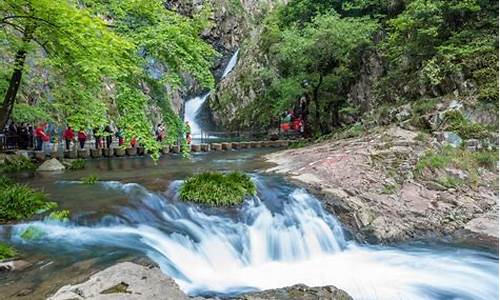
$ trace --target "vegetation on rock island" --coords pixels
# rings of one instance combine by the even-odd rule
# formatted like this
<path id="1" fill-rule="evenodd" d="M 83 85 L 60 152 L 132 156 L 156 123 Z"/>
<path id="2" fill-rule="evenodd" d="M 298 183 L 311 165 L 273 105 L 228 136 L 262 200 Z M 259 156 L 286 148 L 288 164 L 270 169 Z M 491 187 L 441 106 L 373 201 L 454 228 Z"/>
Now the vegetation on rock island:
<path id="1" fill-rule="evenodd" d="M 47 196 L 42 192 L 36 191 L 25 185 L 12 182 L 11 180 L 4 176 L 0 176 L 0 223 L 7 222 L 16 221 L 33 217 L 36 214 L 46 212 L 57 207 L 56 203 L 48 201 Z"/>
<path id="2" fill-rule="evenodd" d="M 214 172 L 207 172 L 195 175 L 187 179 L 182 185 L 180 189 L 180 198 L 185 201 L 190 201 L 213 206 L 229 206 L 241 204 L 246 196 L 251 196 L 256 194 L 256 187 L 254 183 L 248 175 L 238 172 L 233 172 L 226 174 Z"/>
<path id="3" fill-rule="evenodd" d="M 3 163 L 0 163 L 0 172 L 7 173 L 11 173 L 23 171 L 33 171 L 36 169 L 36 165 L 29 159 L 22 156 L 8 156 L 4 161 Z"/>

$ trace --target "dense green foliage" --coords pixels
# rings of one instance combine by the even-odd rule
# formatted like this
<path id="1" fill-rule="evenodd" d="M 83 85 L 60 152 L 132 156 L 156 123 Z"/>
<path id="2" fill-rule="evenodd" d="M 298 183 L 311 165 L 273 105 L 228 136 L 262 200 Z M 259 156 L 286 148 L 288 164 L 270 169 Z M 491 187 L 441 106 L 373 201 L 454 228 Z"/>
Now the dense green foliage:
<path id="1" fill-rule="evenodd" d="M 49 202 L 45 194 L 41 192 L 35 191 L 28 186 L 14 183 L 4 176 L 0 176 L 0 222 L 14 221 L 29 218 L 36 214 L 55 208 L 57 205 L 53 202 Z"/>
<path id="2" fill-rule="evenodd" d="M 16 157 L 10 158 L 5 160 L 4 163 L 0 164 L 0 172 L 9 173 L 11 173 L 23 171 L 33 171 L 36 169 L 36 165 L 29 159 L 22 156 L 14 156 Z"/>
<path id="3" fill-rule="evenodd" d="M 123 129 L 127 140 L 135 137 L 154 157 L 160 146 L 155 140 L 153 127 L 147 107 L 155 100 L 169 106 L 168 90 L 184 83 L 181 74 L 191 74 L 203 87 L 212 88 L 214 83 L 210 68 L 215 51 L 199 37 L 203 29 L 210 25 L 208 21 L 209 7 L 191 19 L 166 10 L 161 1 L 134 0 L 130 1 L 114 0 L 110 1 L 92 0 L 78 1 L 54 0 L 5 0 L 0 3 L 0 38 L 2 45 L 0 56 L 1 69 L 0 94 L 6 96 L 3 107 L 11 106 L 9 99 L 13 99 L 6 90 L 14 84 L 8 81 L 19 71 L 25 75 L 13 109 L 13 119 L 22 122 L 52 121 L 62 126 L 67 123 L 74 128 L 98 128 L 113 123 Z M 150 79 L 162 85 L 160 97 L 152 100 L 145 84 Z M 180 122 L 176 121 L 170 126 L 175 127 Z M 171 114 L 167 118 L 179 118 Z"/>
<path id="4" fill-rule="evenodd" d="M 41 229 L 40 228 L 33 225 L 29 225 L 21 234 L 20 237 L 25 240 L 34 240 L 42 238 L 46 233 Z"/>
<path id="5" fill-rule="evenodd" d="M 15 249 L 8 245 L 4 243 L 0 242 L 0 261 L 7 259 L 12 258 L 16 256 L 16 253 Z"/>
<path id="6" fill-rule="evenodd" d="M 180 190 L 180 196 L 183 201 L 191 201 L 214 206 L 225 206 L 241 204 L 243 201 L 245 196 L 251 195 L 255 195 L 256 191 L 256 187 L 249 176 L 245 174 L 237 172 L 226 174 L 211 172 L 207 172 L 192 176 L 184 182 Z"/>
<path id="7" fill-rule="evenodd" d="M 247 45 L 247 56 L 255 56 L 257 50 L 259 63 L 247 66 L 245 72 L 239 75 L 240 86 L 246 91 L 251 90 L 257 93 L 256 101 L 240 110 L 234 125 L 244 124 L 249 127 L 262 128 L 269 126 L 270 120 L 284 111 L 298 106 L 298 99 L 304 97 L 307 101 L 305 114 L 314 134 L 325 134 L 346 124 L 358 122 L 364 113 L 377 106 L 385 105 L 389 107 L 424 98 L 429 99 L 457 92 L 462 96 L 475 96 L 479 101 L 498 103 L 498 2 L 482 0 L 420 0 L 398 1 L 368 0 L 343 1 L 337 0 L 292 0 L 276 9 L 266 17 L 258 45 Z M 362 107 L 350 97 L 354 83 L 364 82 L 363 91 L 375 99 L 365 99 L 370 105 Z M 359 76 L 370 71 L 370 59 L 380 61 L 382 72 L 374 82 L 367 82 Z M 219 101 L 224 106 L 238 96 L 229 90 L 221 94 Z M 432 102 L 422 101 L 415 110 L 431 110 Z"/>

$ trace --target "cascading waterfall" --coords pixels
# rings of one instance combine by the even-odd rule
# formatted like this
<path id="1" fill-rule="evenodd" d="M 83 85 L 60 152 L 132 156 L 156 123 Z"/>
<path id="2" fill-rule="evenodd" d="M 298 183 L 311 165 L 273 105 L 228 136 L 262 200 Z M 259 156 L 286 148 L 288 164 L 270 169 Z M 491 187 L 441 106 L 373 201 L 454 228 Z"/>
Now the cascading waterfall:
<path id="1" fill-rule="evenodd" d="M 201 139 L 202 131 L 200 124 L 198 122 L 197 117 L 200 112 L 201 108 L 208 98 L 210 93 L 204 94 L 206 95 L 196 97 L 187 101 L 185 105 L 185 120 L 189 123 L 191 130 L 192 138 L 196 140 Z"/>
<path id="2" fill-rule="evenodd" d="M 185 108 L 185 121 L 189 122 L 191 129 L 192 137 L 195 143 L 199 141 L 202 137 L 202 127 L 198 122 L 197 118 L 200 112 L 201 108 L 206 101 L 210 95 L 208 92 L 207 94 L 190 99 L 186 101 Z M 238 60 L 239 48 L 233 55 L 227 65 L 225 69 L 221 79 L 225 78 L 234 68 L 236 65 Z"/>
<path id="3" fill-rule="evenodd" d="M 236 65 L 238 60 L 239 50 L 238 48 L 231 58 L 226 67 L 223 73 L 222 78 L 222 79 L 226 77 L 232 71 Z"/>
<path id="4" fill-rule="evenodd" d="M 301 189 L 272 185 L 269 178 L 254 176 L 258 189 L 258 196 L 247 200 L 243 207 L 235 211 L 204 208 L 179 201 L 177 193 L 180 182 L 174 182 L 165 194 L 151 193 L 139 184 L 122 184 L 118 182 L 98 182 L 99 188 L 112 190 L 127 195 L 131 205 L 95 224 L 65 224 L 54 222 L 37 222 L 13 226 L 13 242 L 25 243 L 19 236 L 27 226 L 37 226 L 46 233 L 41 239 L 29 242 L 41 247 L 55 244 L 66 247 L 90 248 L 97 245 L 139 250 L 159 264 L 164 272 L 175 279 L 183 290 L 192 295 L 231 295 L 253 290 L 276 288 L 302 283 L 312 286 L 334 285 L 345 290 L 357 299 L 498 299 L 498 257 L 484 252 L 449 247 L 409 246 L 396 247 L 360 245 L 345 239 L 340 225 L 336 219 L 323 210 L 319 201 Z M 64 184 L 80 184 L 77 182 L 65 182 Z"/>

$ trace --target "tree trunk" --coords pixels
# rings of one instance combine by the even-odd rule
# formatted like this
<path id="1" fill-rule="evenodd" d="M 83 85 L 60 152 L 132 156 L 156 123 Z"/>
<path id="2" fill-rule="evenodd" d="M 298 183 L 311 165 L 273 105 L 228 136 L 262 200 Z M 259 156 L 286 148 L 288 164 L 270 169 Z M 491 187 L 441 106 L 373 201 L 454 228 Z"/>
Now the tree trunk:
<path id="1" fill-rule="evenodd" d="M 5 128 L 6 124 L 9 119 L 13 109 L 18 91 L 21 83 L 22 76 L 27 53 L 24 46 L 16 52 L 14 64 L 14 69 L 9 84 L 0 112 L 0 129 Z M 23 41 L 25 44 L 31 41 L 33 29 L 28 28 L 25 32 L 23 39 Z"/>

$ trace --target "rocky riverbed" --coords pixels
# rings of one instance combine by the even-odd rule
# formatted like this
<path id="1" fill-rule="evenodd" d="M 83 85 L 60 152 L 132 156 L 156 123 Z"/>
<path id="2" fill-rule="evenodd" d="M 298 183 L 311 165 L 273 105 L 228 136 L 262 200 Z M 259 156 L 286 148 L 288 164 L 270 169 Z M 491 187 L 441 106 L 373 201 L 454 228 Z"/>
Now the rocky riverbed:
<path id="1" fill-rule="evenodd" d="M 193 298 L 188 296 L 182 292 L 177 284 L 169 277 L 163 274 L 157 266 L 145 266 L 129 262 L 122 262 L 93 275 L 86 281 L 80 284 L 71 285 L 67 285 L 58 290 L 49 300 L 90 299 L 131 299 L 138 300 L 145 299 L 186 300 L 191 299 L 195 300 L 210 299 L 215 300 L 215 298 L 203 298 L 199 297 Z M 297 285 L 285 288 L 245 294 L 231 299 L 238 300 L 264 300 L 268 299 L 279 300 L 283 300 L 287 299 L 294 300 L 318 300 L 322 299 L 337 300 L 347 300 L 352 299 L 347 293 L 332 286 L 310 288 L 304 285 Z"/>
<path id="2" fill-rule="evenodd" d="M 416 132 L 394 127 L 380 128 L 353 138 L 330 140 L 298 149 L 287 150 L 267 155 L 267 160 L 277 165 L 267 171 L 286 175 L 313 192 L 320 196 L 328 210 L 336 214 L 357 239 L 375 243 L 427 239 L 438 239 L 498 249 L 498 171 L 479 168 L 478 177 L 471 181 L 472 174 L 458 168 L 447 168 L 443 170 L 435 171 L 425 169 L 417 175 L 416 165 L 424 154 L 430 150 L 441 147 L 435 138 L 422 136 Z M 447 187 L 441 180 L 443 174 L 450 180 L 460 181 L 460 185 Z"/>

